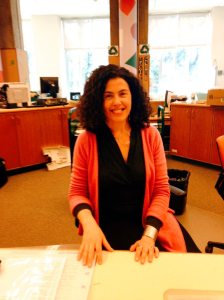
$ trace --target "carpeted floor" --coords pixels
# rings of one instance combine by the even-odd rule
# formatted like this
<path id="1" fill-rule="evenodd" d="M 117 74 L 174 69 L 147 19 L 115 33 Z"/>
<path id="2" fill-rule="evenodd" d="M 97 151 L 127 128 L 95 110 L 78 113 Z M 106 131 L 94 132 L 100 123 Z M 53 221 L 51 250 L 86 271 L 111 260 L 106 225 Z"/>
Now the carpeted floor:
<path id="1" fill-rule="evenodd" d="M 219 168 L 215 166 L 207 165 L 200 163 L 173 157 L 171 156 L 167 156 L 167 162 L 168 168 L 175 169 L 186 170 L 190 172 L 190 175 L 188 189 L 187 203 L 193 206 L 207 210 L 224 216 L 224 203 L 214 187 L 217 180 L 220 172 Z"/>
<path id="2" fill-rule="evenodd" d="M 16 175 L 9 176 L 8 183 L 0 189 L 0 209 L 1 213 L 0 232 L 0 247 L 29 246 L 64 244 L 76 244 L 80 242 L 80 238 L 77 234 L 77 230 L 74 226 L 74 220 L 70 213 L 68 203 L 67 196 L 71 167 L 66 167 L 52 171 L 49 171 L 45 168 Z M 215 190 L 214 185 L 219 173 L 218 169 L 211 167 L 174 158 L 167 156 L 168 168 L 187 170 L 191 173 L 188 186 L 187 205 L 185 211 L 182 215 L 177 216 L 179 221 L 185 226 L 194 239 L 201 250 L 203 251 L 208 239 L 214 239 L 222 242 L 224 234 L 224 203 Z"/>
<path id="3" fill-rule="evenodd" d="M 67 194 L 70 175 L 70 166 L 52 171 L 46 169 L 42 169 L 28 172 L 21 174 L 10 176 L 8 182 L 0 191 L 1 228 L 0 231 L 1 236 L 0 243 L 0 247 L 17 246 L 50 245 L 53 244 L 67 244 L 76 243 L 79 241 L 73 219 L 68 207 Z"/>

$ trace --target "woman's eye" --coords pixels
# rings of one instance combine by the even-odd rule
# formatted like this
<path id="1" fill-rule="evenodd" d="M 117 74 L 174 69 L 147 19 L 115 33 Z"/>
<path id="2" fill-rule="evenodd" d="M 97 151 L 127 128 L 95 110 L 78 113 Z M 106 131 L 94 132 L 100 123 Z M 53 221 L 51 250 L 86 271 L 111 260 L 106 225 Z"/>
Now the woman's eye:
<path id="1" fill-rule="evenodd" d="M 107 94 L 105 96 L 104 94 L 104 99 L 110 99 L 112 96 L 113 95 Z"/>

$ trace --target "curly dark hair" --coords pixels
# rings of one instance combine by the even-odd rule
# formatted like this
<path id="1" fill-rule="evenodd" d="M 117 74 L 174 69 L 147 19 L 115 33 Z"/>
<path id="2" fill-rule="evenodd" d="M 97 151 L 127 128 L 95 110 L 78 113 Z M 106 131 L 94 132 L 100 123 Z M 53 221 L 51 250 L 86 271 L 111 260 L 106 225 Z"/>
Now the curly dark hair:
<path id="1" fill-rule="evenodd" d="M 85 83 L 84 92 L 80 99 L 79 108 L 79 117 L 80 123 L 82 127 L 89 131 L 96 132 L 98 128 L 105 124 L 105 117 L 103 108 L 104 94 L 107 82 L 111 79 L 118 78 L 118 77 L 124 79 L 128 84 L 132 97 L 132 106 L 129 118 L 130 126 L 133 128 L 143 128 L 149 125 L 149 116 L 151 112 L 151 107 L 149 102 L 138 79 L 128 70 L 123 67 L 120 67 L 116 65 L 111 64 L 104 66 L 100 66 L 92 72 L 90 76 Z"/>

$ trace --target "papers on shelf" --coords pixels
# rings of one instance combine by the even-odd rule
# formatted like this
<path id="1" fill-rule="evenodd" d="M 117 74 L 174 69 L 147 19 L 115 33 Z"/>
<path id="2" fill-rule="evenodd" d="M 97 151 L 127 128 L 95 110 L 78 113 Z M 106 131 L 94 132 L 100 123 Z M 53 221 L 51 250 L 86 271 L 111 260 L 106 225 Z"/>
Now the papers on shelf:
<path id="1" fill-rule="evenodd" d="M 47 166 L 48 170 L 53 170 L 71 165 L 70 149 L 67 147 L 63 146 L 59 146 L 57 147 L 46 147 L 42 149 L 44 155 L 48 155 L 51 159 L 51 162 L 47 163 Z"/>

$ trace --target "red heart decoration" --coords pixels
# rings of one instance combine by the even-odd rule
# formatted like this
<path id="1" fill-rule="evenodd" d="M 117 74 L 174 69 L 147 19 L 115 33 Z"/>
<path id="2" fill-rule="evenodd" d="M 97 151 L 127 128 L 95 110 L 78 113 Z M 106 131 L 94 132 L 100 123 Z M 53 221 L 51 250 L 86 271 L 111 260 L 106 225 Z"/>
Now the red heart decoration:
<path id="1" fill-rule="evenodd" d="M 135 0 L 120 0 L 120 9 L 125 15 L 129 15 L 129 14 L 133 8 L 135 4 Z"/>

